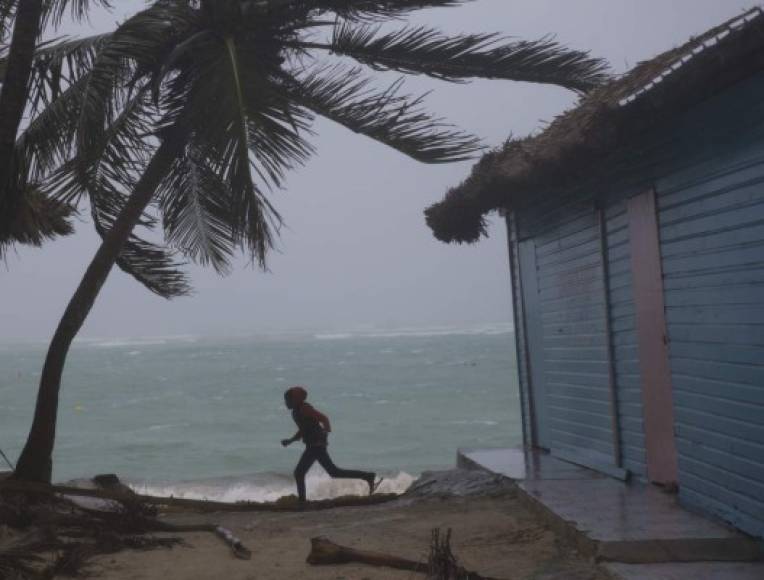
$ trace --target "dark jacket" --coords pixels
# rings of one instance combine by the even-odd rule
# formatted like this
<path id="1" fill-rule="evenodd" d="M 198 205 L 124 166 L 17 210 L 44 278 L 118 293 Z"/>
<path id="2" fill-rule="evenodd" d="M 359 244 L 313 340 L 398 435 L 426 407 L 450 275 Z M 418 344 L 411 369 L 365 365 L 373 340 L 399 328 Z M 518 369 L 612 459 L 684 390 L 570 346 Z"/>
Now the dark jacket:
<path id="1" fill-rule="evenodd" d="M 308 403 L 303 403 L 292 410 L 292 416 L 299 429 L 299 435 L 305 445 L 310 447 L 317 446 L 322 446 L 324 447 L 328 445 L 328 434 L 331 430 L 330 424 L 327 417 L 315 409 Z"/>

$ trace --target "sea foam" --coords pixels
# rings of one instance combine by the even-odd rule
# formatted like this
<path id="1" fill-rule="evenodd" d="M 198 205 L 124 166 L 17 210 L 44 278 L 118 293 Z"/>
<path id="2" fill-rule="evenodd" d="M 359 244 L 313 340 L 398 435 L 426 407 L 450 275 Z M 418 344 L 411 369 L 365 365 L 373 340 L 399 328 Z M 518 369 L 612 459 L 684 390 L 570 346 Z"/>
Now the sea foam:
<path id="1" fill-rule="evenodd" d="M 278 474 L 263 474 L 259 475 L 171 483 L 128 482 L 129 486 L 137 493 L 145 495 L 226 502 L 231 503 L 247 501 L 258 502 L 273 502 L 283 497 L 297 494 L 293 478 Z M 314 500 L 320 500 L 352 495 L 361 496 L 368 494 L 368 488 L 365 482 L 357 480 L 332 479 L 323 472 L 311 471 L 306 479 L 308 498 Z M 384 480 L 378 489 L 378 493 L 404 493 L 417 478 L 403 471 L 395 474 L 384 475 Z"/>

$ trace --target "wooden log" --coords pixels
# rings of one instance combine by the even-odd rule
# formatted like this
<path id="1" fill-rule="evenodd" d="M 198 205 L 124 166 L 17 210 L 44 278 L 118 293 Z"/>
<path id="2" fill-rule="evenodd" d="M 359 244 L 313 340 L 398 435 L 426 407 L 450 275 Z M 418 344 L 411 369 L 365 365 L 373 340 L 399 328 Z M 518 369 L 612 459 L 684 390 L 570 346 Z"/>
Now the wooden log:
<path id="1" fill-rule="evenodd" d="M 206 512 L 224 511 L 229 512 L 288 512 L 322 510 L 346 507 L 377 505 L 398 499 L 398 494 L 377 494 L 370 496 L 348 496 L 334 499 L 311 502 L 306 507 L 300 507 L 296 502 L 284 501 L 272 503 L 244 502 L 235 503 L 168 497 L 160 497 L 100 489 L 86 489 L 69 486 L 51 485 L 10 480 L 0 481 L 0 492 L 6 490 L 34 494 L 57 494 L 75 497 L 88 497 L 121 502 L 139 502 L 152 505 L 176 507 Z"/>
<path id="2" fill-rule="evenodd" d="M 360 563 L 380 567 L 386 567 L 403 570 L 426 573 L 429 565 L 423 562 L 419 562 L 382 553 L 358 550 L 336 544 L 324 537 L 316 537 L 311 540 L 311 551 L 307 559 L 308 563 L 312 565 L 335 565 L 353 563 Z"/>
<path id="3" fill-rule="evenodd" d="M 250 560 L 252 554 L 250 550 L 244 546 L 242 542 L 228 529 L 221 526 L 217 526 L 214 532 L 218 537 L 228 544 L 237 558 L 245 560 Z"/>
<path id="4" fill-rule="evenodd" d="M 339 565 L 353 563 L 365 564 L 378 567 L 384 567 L 421 573 L 426 574 L 430 572 L 430 566 L 428 562 L 419 562 L 383 553 L 359 550 L 352 548 L 338 545 L 324 537 L 316 537 L 311 539 L 311 551 L 307 558 L 307 562 L 312 565 Z M 500 580 L 495 578 L 486 577 L 459 567 L 457 577 L 472 580 Z"/>

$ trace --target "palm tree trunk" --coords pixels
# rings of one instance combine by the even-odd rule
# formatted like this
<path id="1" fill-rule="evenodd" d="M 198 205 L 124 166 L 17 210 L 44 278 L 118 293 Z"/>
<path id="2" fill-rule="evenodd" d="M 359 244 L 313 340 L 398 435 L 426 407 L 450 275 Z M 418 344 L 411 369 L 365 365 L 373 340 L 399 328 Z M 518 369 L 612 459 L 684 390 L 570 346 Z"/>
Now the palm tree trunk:
<path id="1" fill-rule="evenodd" d="M 0 232 L 7 231 L 9 225 L 16 215 L 18 200 L 13 188 L 9 187 L 15 161 L 13 153 L 18 130 L 28 98 L 29 83 L 37 40 L 40 30 L 43 4 L 42 0 L 20 0 L 17 8 L 12 38 L 8 58 L 8 64 L 0 96 Z"/>
<path id="2" fill-rule="evenodd" d="M 18 462 L 14 477 L 21 480 L 50 483 L 52 473 L 52 456 L 55 439 L 59 393 L 66 357 L 73 340 L 82 326 L 125 243 L 173 162 L 177 149 L 165 140 L 155 154 L 108 234 L 105 237 L 68 305 L 51 341 L 42 372 L 33 422 L 26 444 Z"/>

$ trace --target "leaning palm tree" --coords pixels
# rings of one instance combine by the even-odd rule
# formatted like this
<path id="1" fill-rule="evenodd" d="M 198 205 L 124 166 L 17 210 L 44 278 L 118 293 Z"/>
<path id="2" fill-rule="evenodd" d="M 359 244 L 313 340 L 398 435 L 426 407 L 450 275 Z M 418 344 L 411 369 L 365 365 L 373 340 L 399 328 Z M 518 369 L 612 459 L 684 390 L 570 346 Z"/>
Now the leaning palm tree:
<path id="1" fill-rule="evenodd" d="M 170 298 L 187 292 L 187 284 L 165 248 L 149 247 L 134 236 L 135 227 L 162 224 L 168 246 L 195 261 L 225 272 L 234 253 L 241 248 L 263 267 L 281 221 L 266 195 L 269 188 L 279 187 L 288 171 L 311 156 L 310 128 L 315 116 L 322 116 L 424 163 L 447 163 L 471 158 L 481 147 L 478 140 L 451 127 L 424 110 L 421 97 L 405 95 L 399 81 L 380 91 L 364 69 L 426 75 L 451 82 L 480 77 L 555 84 L 585 93 L 605 79 L 605 65 L 582 52 L 567 50 L 548 39 L 532 42 L 510 42 L 491 34 L 447 36 L 426 27 L 380 28 L 381 24 L 422 8 L 456 6 L 468 0 L 161 0 L 126 21 L 115 33 L 77 48 L 68 45 L 71 85 L 49 104 L 61 124 L 72 129 L 52 138 L 60 146 L 54 160 L 61 168 L 48 183 L 60 200 L 74 203 L 87 196 L 102 243 L 61 319 L 46 356 L 31 432 L 16 469 L 18 479 L 49 481 L 59 392 L 67 352 L 115 262 L 157 293 Z"/>
<path id="2" fill-rule="evenodd" d="M 90 4 L 90 0 L 0 0 L 0 43 L 3 55 L 1 70 L 2 74 L 2 88 L 0 92 L 0 258 L 3 254 L 4 247 L 15 242 L 26 244 L 40 245 L 44 239 L 71 233 L 72 229 L 67 220 L 71 213 L 69 208 L 47 198 L 37 189 L 20 188 L 16 178 L 20 170 L 17 165 L 24 162 L 16 157 L 15 143 L 23 115 L 29 101 L 29 87 L 35 52 L 39 37 L 48 23 L 58 27 L 68 9 L 74 19 L 82 19 L 87 13 Z M 98 0 L 100 4 L 108 5 L 108 0 Z"/>

